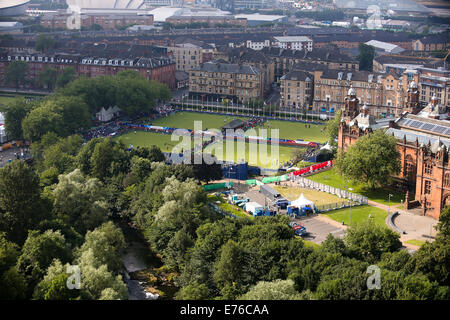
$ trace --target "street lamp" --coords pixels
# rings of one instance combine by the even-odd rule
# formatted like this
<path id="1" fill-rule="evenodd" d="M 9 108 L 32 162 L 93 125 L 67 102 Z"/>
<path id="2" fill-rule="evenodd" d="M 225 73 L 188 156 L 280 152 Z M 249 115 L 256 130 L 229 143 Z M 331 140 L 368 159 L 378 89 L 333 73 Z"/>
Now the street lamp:
<path id="1" fill-rule="evenodd" d="M 388 215 L 390 212 L 390 198 L 394 195 L 390 194 L 389 193 L 388 207 Z"/>

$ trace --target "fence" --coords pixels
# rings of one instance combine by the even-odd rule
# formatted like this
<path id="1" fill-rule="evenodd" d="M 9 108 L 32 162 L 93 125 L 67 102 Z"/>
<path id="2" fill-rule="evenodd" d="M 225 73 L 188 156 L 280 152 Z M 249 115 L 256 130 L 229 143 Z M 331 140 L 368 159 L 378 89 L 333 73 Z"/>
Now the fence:
<path id="1" fill-rule="evenodd" d="M 354 202 L 352 202 L 348 200 L 347 201 L 343 200 L 342 202 L 332 203 L 321 205 L 317 205 L 316 208 L 317 212 L 324 212 L 352 207 L 362 205 L 362 203 Z"/>
<path id="2" fill-rule="evenodd" d="M 338 196 L 338 197 L 347 199 L 360 204 L 368 204 L 368 198 L 364 196 L 352 193 L 346 190 L 342 190 L 338 188 L 327 185 L 298 176 L 294 176 L 293 181 L 298 183 L 300 187 L 305 188 L 313 189 L 332 194 Z"/>

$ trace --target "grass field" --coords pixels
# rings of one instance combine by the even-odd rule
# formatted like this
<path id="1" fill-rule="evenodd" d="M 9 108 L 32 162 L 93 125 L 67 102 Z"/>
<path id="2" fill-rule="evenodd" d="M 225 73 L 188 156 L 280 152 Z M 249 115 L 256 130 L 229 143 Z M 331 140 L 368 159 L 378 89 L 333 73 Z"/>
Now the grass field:
<path id="1" fill-rule="evenodd" d="M 261 148 L 261 144 L 253 143 L 233 142 L 234 150 L 230 155 L 227 154 L 229 149 L 228 143 L 231 141 L 226 141 L 221 144 L 212 144 L 204 149 L 204 153 L 214 154 L 218 160 L 237 162 L 242 159 L 243 159 L 253 166 L 258 166 L 264 168 L 277 169 L 282 163 L 291 159 L 293 152 L 298 148 L 291 147 L 279 146 L 278 151 L 278 155 L 272 151 L 270 143 L 267 146 L 267 152 L 260 156 L 261 149 L 264 152 L 264 148 Z"/>
<path id="2" fill-rule="evenodd" d="M 300 123 L 296 122 L 275 120 L 268 120 L 262 128 L 268 129 L 268 136 L 271 136 L 270 129 L 279 129 L 279 137 L 285 139 L 293 139 L 291 140 L 302 139 L 308 141 L 321 143 L 325 143 L 327 140 L 326 133 L 321 130 L 325 128 L 325 125 L 317 125 L 311 124 L 310 128 L 306 128 L 304 123 Z"/>
<path id="3" fill-rule="evenodd" d="M 122 141 L 128 147 L 131 143 L 133 146 L 148 147 L 154 145 L 158 147 L 164 152 L 171 152 L 174 147 L 180 142 L 175 141 L 171 141 L 171 135 L 161 134 L 150 132 L 138 131 L 135 133 L 133 131 L 115 138 L 116 139 Z"/>
<path id="4" fill-rule="evenodd" d="M 419 247 L 425 244 L 428 241 L 424 241 L 413 239 L 409 240 L 404 242 L 410 244 L 417 246 L 419 246 Z"/>
<path id="5" fill-rule="evenodd" d="M 304 188 L 295 187 L 273 186 L 273 188 L 277 191 L 284 197 L 288 200 L 292 201 L 298 199 L 302 192 L 306 198 L 314 202 L 316 206 L 328 204 L 338 203 L 342 203 L 343 199 L 336 196 L 328 193 L 310 189 Z"/>
<path id="6" fill-rule="evenodd" d="M 372 190 L 366 189 L 364 185 L 360 184 L 355 184 L 350 182 L 347 186 L 352 188 L 351 192 L 359 194 L 367 197 L 371 200 L 379 203 L 387 205 L 389 204 L 388 198 L 390 193 L 394 196 L 390 200 L 390 205 L 396 205 L 400 204 L 402 199 L 404 200 L 405 196 L 403 193 L 393 191 L 389 190 L 378 189 Z M 342 189 L 346 188 L 345 187 L 345 182 L 343 178 L 337 172 L 336 168 L 331 169 L 308 177 L 308 179 L 322 183 L 328 185 Z"/>
<path id="7" fill-rule="evenodd" d="M 388 215 L 387 211 L 374 207 L 366 205 L 355 207 L 351 207 L 351 224 L 361 222 L 368 219 L 373 219 L 376 224 L 385 226 L 385 220 Z M 350 211 L 348 207 L 344 209 L 334 210 L 327 213 L 325 215 L 334 220 L 340 223 L 344 221 L 345 225 L 349 225 L 349 217 Z M 372 218 L 369 218 L 369 215 L 372 215 Z"/>
<path id="8" fill-rule="evenodd" d="M 9 102 L 13 101 L 16 98 L 12 96 L 0 96 L 0 104 L 4 104 L 3 105 L 8 103 Z"/>
<path id="9" fill-rule="evenodd" d="M 220 130 L 222 126 L 236 118 L 244 120 L 249 119 L 245 117 L 235 117 L 202 113 L 188 112 L 177 112 L 176 114 L 154 120 L 150 122 L 156 126 L 160 126 L 176 128 L 194 129 L 194 121 L 202 121 L 202 130 L 215 128 Z M 270 120 L 256 130 L 257 135 L 260 135 L 259 129 L 274 129 L 279 129 L 279 138 L 288 139 L 302 139 L 308 141 L 319 142 L 321 143 L 327 141 L 325 133 L 321 131 L 324 127 L 324 125 L 315 125 L 311 124 L 311 128 L 305 128 L 305 124 L 287 121 L 280 121 Z M 268 136 L 271 137 L 270 130 L 268 130 Z"/>

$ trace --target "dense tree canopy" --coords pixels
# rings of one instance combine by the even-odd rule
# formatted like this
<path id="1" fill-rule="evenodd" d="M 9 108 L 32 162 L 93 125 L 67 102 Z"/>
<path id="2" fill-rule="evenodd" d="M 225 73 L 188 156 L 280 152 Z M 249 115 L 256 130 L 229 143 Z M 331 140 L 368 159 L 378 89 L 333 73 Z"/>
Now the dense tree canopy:
<path id="1" fill-rule="evenodd" d="M 351 146 L 344 152 L 340 152 L 335 162 L 337 169 L 345 177 L 354 181 L 367 184 L 371 189 L 386 184 L 391 180 L 391 176 L 398 174 L 401 170 L 400 155 L 396 148 L 397 143 L 395 138 L 386 134 L 381 130 L 376 130 L 375 132 L 364 136 L 357 140 L 355 144 Z"/>

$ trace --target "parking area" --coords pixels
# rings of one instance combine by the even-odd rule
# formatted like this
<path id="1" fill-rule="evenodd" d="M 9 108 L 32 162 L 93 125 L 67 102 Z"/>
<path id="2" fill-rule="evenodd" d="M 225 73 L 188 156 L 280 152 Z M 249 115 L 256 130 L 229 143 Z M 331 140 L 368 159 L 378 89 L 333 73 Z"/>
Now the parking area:
<path id="1" fill-rule="evenodd" d="M 345 235 L 345 230 L 337 227 L 333 225 L 319 219 L 317 215 L 312 216 L 304 217 L 300 219 L 293 219 L 293 221 L 303 224 L 306 227 L 307 233 L 303 238 L 318 244 L 322 243 L 326 238 L 330 234 L 337 238 L 341 238 Z"/>
<path id="2" fill-rule="evenodd" d="M 320 217 L 316 214 L 300 218 L 291 219 L 292 222 L 296 222 L 305 225 L 307 233 L 303 238 L 318 244 L 322 243 L 326 239 L 327 235 L 331 233 L 335 237 L 341 238 L 344 236 L 345 232 L 344 228 L 340 228 L 335 224 L 329 223 Z M 257 186 L 252 187 L 246 186 L 241 185 L 236 192 L 241 192 L 245 194 L 252 202 L 256 202 L 262 205 L 267 205 L 271 209 L 277 210 L 274 205 L 262 194 L 259 191 L 259 187 Z M 286 214 L 286 210 L 279 210 L 277 214 Z"/>

